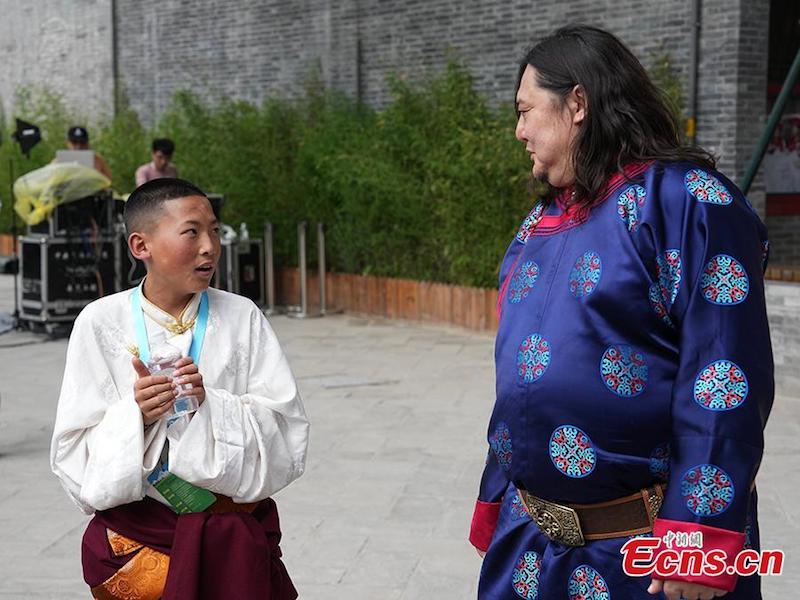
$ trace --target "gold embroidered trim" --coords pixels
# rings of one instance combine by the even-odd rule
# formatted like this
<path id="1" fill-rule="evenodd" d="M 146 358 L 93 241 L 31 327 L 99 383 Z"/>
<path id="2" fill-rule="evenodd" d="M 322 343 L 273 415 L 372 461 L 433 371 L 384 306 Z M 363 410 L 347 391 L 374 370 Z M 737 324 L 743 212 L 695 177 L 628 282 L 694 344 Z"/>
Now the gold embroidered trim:
<path id="1" fill-rule="evenodd" d="M 156 314 L 153 314 L 148 308 L 149 301 L 144 298 L 145 302 L 142 303 L 142 310 L 146 315 L 166 330 L 175 335 L 180 335 L 191 329 L 194 325 L 198 316 L 197 311 L 191 319 L 184 321 L 184 316 L 186 312 L 195 300 L 195 295 L 182 310 L 180 314 L 173 324 L 165 321 Z"/>
<path id="2" fill-rule="evenodd" d="M 115 556 L 122 556 L 138 550 L 143 547 L 143 544 L 122 535 L 110 529 L 106 529 L 108 541 Z"/>
<path id="3" fill-rule="evenodd" d="M 101 585 L 92 588 L 91 592 L 96 600 L 158 600 L 162 596 L 167 576 L 169 565 L 169 556 L 147 547 L 143 547 L 140 552 Z"/>

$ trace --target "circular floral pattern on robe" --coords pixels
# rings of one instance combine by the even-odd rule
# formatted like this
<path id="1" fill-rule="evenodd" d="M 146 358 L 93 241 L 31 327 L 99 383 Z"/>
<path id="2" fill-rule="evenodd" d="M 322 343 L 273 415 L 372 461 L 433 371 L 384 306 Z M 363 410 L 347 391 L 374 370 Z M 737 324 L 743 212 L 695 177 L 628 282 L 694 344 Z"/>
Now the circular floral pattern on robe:
<path id="1" fill-rule="evenodd" d="M 749 291 L 749 279 L 742 265 L 730 255 L 720 254 L 713 257 L 707 264 L 700 280 L 703 296 L 709 302 L 720 305 L 732 305 L 742 303 L 746 298 Z"/>
<path id="2" fill-rule="evenodd" d="M 702 464 L 689 469 L 683 476 L 681 484 L 681 493 L 686 502 L 687 509 L 699 517 L 712 517 L 723 513 L 730 505 L 734 498 L 734 485 L 730 476 L 719 467 L 711 464 Z"/>
<path id="3" fill-rule="evenodd" d="M 643 354 L 628 345 L 613 345 L 608 348 L 603 355 L 601 362 L 601 375 L 604 383 L 611 391 L 620 396 L 627 397 L 637 396 L 644 391 L 648 378 L 648 368 Z"/>
<path id="4" fill-rule="evenodd" d="M 726 187 L 721 183 L 719 179 L 701 169 L 691 169 L 685 176 L 685 186 L 689 193 L 699 201 L 719 205 L 728 205 L 733 201 L 733 197 Z"/>
<path id="5" fill-rule="evenodd" d="M 563 425 L 555 429 L 550 439 L 549 449 L 552 462 L 557 469 L 563 474 L 573 478 L 581 478 L 590 474 L 596 466 L 596 452 L 588 435 L 578 427 L 571 425 Z"/>
<path id="6" fill-rule="evenodd" d="M 656 446 L 652 451 L 650 455 L 650 460 L 649 469 L 651 474 L 661 481 L 667 481 L 669 474 L 670 448 L 670 443 L 666 442 Z"/>
<path id="7" fill-rule="evenodd" d="M 513 448 L 511 436 L 508 426 L 502 422 L 497 425 L 495 431 L 489 436 L 489 444 L 496 457 L 498 463 L 503 470 L 509 470 L 511 464 L 513 453 Z"/>
<path id="8" fill-rule="evenodd" d="M 661 294 L 667 306 L 671 307 L 678 293 L 682 275 L 682 271 L 680 251 L 676 249 L 669 249 L 664 254 L 657 257 L 657 266 L 658 280 Z"/>
<path id="9" fill-rule="evenodd" d="M 583 565 L 576 568 L 571 575 L 569 580 L 568 587 L 569 600 L 610 600 L 611 597 L 609 588 L 602 576 L 592 567 L 588 565 Z"/>
<path id="10" fill-rule="evenodd" d="M 522 243 L 526 243 L 533 232 L 544 210 L 544 204 L 539 202 L 531 211 L 522 224 L 515 238 Z"/>
<path id="11" fill-rule="evenodd" d="M 646 194 L 646 190 L 642 187 L 638 185 L 632 185 L 625 190 L 618 196 L 617 203 L 617 213 L 626 225 L 629 231 L 634 231 L 640 222 L 640 210 L 645 201 Z"/>
<path id="12" fill-rule="evenodd" d="M 651 283 L 648 294 L 651 306 L 655 312 L 664 323 L 670 327 L 674 327 L 664 300 L 662 292 L 658 283 Z"/>
<path id="13" fill-rule="evenodd" d="M 534 600 L 538 597 L 539 583 L 539 576 L 541 568 L 541 558 L 535 551 L 527 551 L 521 555 L 514 569 L 512 576 L 512 585 L 515 592 L 518 596 L 526 600 Z"/>
<path id="14" fill-rule="evenodd" d="M 537 280 L 539 275 L 539 268 L 536 262 L 532 261 L 528 261 L 520 266 L 512 278 L 509 291 L 509 301 L 512 303 L 518 303 L 522 300 L 527 297 Z"/>
<path id="15" fill-rule="evenodd" d="M 743 403 L 747 397 L 749 386 L 744 372 L 734 363 L 728 360 L 718 360 L 708 365 L 696 378 L 694 386 L 694 399 L 701 407 L 714 411 L 723 411 L 735 409 Z"/>
<path id="16" fill-rule="evenodd" d="M 602 268 L 602 263 L 599 256 L 596 252 L 588 251 L 577 259 L 569 275 L 569 290 L 574 296 L 579 298 L 590 295 L 597 286 L 601 276 Z"/>
<path id="17" fill-rule="evenodd" d="M 520 346 L 517 357 L 518 374 L 522 380 L 528 383 L 538 380 L 544 373 L 550 363 L 551 353 L 549 343 L 538 334 L 532 334 L 524 340 Z"/>

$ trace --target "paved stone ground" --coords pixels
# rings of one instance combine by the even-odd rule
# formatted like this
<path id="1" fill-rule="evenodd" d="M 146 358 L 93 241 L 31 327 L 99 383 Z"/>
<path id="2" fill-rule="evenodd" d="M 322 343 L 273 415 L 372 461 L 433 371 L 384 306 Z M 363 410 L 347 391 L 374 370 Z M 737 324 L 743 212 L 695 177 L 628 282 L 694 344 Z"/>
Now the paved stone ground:
<path id="1" fill-rule="evenodd" d="M 303 600 L 457 600 L 474 598 L 480 561 L 465 539 L 485 452 L 483 437 L 493 398 L 492 337 L 460 330 L 343 316 L 303 321 L 277 317 L 272 320 L 296 374 L 313 426 L 307 474 L 276 497 L 282 516 L 285 561 Z M 28 333 L 11 332 L 0 336 L 0 598 L 70 599 L 89 598 L 80 576 L 79 543 L 87 519 L 69 502 L 48 467 L 48 448 L 67 342 L 46 340 Z M 800 435 L 800 401 L 779 397 L 767 433 L 767 452 L 759 478 L 764 546 L 785 549 L 788 555 L 784 575 L 764 582 L 765 599 L 794 597 L 800 583 L 797 560 L 800 549 L 800 465 L 797 460 Z M 0 313 L 11 309 L 11 277 L 0 275 Z"/>

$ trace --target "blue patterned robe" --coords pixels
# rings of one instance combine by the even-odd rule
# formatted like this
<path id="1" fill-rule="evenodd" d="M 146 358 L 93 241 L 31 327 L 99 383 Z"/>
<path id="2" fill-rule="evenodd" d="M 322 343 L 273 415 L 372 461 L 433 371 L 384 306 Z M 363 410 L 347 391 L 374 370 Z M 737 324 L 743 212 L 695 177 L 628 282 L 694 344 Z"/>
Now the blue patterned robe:
<path id="1" fill-rule="evenodd" d="M 668 484 L 658 524 L 683 523 L 688 530 L 705 532 L 705 550 L 721 539 L 726 547 L 758 546 L 754 479 L 762 456 L 763 430 L 773 399 L 773 366 L 762 278 L 767 254 L 766 229 L 739 190 L 721 174 L 685 163 L 633 165 L 627 175 L 613 178 L 603 193 L 605 199 L 583 219 L 559 202 L 534 208 L 509 247 L 501 267 L 500 322 L 496 342 L 496 401 L 488 432 L 490 451 L 481 485 L 471 539 L 480 548 L 481 529 L 488 549 L 481 572 L 480 600 L 618 600 L 655 598 L 646 592 L 651 577 L 631 578 L 622 573 L 620 548 L 627 538 L 593 541 L 575 549 L 548 540 L 525 513 L 513 485 L 546 499 L 563 503 L 595 503 L 626 496 L 659 481 Z M 758 576 L 740 578 L 729 600 L 760 598 Z"/>

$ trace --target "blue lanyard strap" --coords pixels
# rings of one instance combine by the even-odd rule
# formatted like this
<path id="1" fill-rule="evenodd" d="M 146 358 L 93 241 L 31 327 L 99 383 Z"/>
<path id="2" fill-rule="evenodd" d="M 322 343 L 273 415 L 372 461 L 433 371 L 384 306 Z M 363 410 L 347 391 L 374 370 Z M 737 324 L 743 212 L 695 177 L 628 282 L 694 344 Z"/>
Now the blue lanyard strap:
<path id="1" fill-rule="evenodd" d="M 135 289 L 131 297 L 135 333 L 140 359 L 146 363 L 150 357 L 149 344 L 141 301 L 141 286 Z M 199 364 L 199 359 L 203 344 L 208 321 L 209 305 L 207 292 L 203 292 L 201 296 L 198 313 L 189 354 L 195 364 Z"/>

